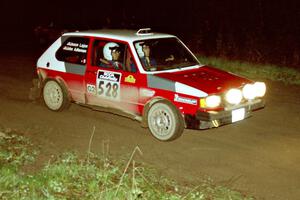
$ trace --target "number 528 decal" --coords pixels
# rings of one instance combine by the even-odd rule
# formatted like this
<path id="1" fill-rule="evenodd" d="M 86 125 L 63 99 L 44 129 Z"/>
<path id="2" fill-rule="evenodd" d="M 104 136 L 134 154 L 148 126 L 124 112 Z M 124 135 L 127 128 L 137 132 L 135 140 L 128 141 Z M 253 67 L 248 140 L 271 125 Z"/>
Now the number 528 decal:
<path id="1" fill-rule="evenodd" d="M 101 97 L 113 100 L 120 100 L 120 87 L 121 73 L 114 72 L 102 70 L 99 70 L 97 74 L 97 81 L 96 79 L 97 87 L 97 95 Z"/>

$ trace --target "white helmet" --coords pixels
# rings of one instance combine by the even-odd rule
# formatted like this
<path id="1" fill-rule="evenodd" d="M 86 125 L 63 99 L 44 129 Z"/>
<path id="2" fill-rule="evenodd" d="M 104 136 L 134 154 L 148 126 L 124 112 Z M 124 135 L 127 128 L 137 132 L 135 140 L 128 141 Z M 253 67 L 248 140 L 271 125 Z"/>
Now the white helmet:
<path id="1" fill-rule="evenodd" d="M 118 44 L 113 42 L 110 42 L 106 44 L 103 49 L 103 55 L 106 60 L 110 60 L 111 62 L 112 58 L 112 54 L 111 54 L 113 49 L 116 48 L 120 47 L 119 46 Z"/>
<path id="2" fill-rule="evenodd" d="M 139 42 L 135 44 L 135 47 L 139 56 L 140 57 L 144 57 L 144 53 L 142 49 L 142 47 L 144 44 L 144 42 Z"/>

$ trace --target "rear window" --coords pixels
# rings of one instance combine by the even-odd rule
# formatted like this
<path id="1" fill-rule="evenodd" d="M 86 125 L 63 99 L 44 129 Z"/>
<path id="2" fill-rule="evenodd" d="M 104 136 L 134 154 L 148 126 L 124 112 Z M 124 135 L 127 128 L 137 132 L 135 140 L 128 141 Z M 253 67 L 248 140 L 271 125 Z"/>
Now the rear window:
<path id="1" fill-rule="evenodd" d="M 88 38 L 76 37 L 69 37 L 58 50 L 56 53 L 56 58 L 60 61 L 76 64 L 86 65 L 87 52 L 88 48 L 89 40 Z"/>

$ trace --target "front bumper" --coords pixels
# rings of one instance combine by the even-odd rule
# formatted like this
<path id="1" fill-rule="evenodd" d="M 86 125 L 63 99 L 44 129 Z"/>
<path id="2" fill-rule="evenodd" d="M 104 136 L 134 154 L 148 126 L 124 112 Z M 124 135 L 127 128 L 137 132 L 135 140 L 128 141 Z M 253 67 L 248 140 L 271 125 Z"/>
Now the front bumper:
<path id="1" fill-rule="evenodd" d="M 245 111 L 243 119 L 250 117 L 252 112 L 259 109 L 264 108 L 266 102 L 262 99 L 256 99 L 251 101 L 250 101 L 243 104 L 232 107 L 223 111 L 212 111 L 204 112 L 198 111 L 196 114 L 196 119 L 200 121 L 198 129 L 206 129 L 216 127 L 227 124 L 233 123 L 233 119 L 232 115 L 233 111 L 243 108 L 244 108 Z"/>

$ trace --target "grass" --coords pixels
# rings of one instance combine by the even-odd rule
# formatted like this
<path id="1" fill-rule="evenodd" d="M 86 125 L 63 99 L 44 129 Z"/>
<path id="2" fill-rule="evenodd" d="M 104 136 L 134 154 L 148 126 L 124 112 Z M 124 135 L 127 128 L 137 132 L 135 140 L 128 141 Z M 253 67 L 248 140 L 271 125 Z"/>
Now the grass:
<path id="1" fill-rule="evenodd" d="M 0 199 L 104 199 L 156 199 L 166 199 L 170 200 L 185 199 L 226 199 L 230 200 L 253 199 L 239 192 L 230 189 L 224 186 L 214 184 L 212 180 L 208 179 L 204 180 L 196 186 L 184 186 L 159 175 L 156 170 L 142 163 L 136 162 L 137 154 L 143 154 L 137 146 L 130 156 L 118 159 L 114 159 L 106 154 L 99 156 L 89 152 L 85 156 L 80 157 L 74 152 L 65 153 L 61 155 L 54 157 L 40 170 L 31 175 L 22 172 L 21 167 L 33 161 L 38 152 L 26 137 L 15 134 L 4 134 L 0 138 Z"/>
<path id="2" fill-rule="evenodd" d="M 23 136 L 15 134 L 15 133 L 10 131 L 10 132 L 11 133 L 7 134 L 0 135 L 0 169 L 4 166 L 10 166 L 16 168 L 17 168 L 23 165 L 31 163 L 35 160 L 35 156 L 38 154 L 38 150 L 28 139 Z"/>
<path id="3" fill-rule="evenodd" d="M 275 81 L 279 81 L 288 84 L 300 85 L 300 71 L 293 68 L 277 66 L 275 65 L 260 64 L 256 64 L 240 61 L 235 60 L 235 61 L 219 58 L 214 57 L 210 57 L 198 56 L 199 61 L 204 64 L 213 66 L 223 70 L 232 72 L 233 73 L 253 79 L 265 79 Z"/>

